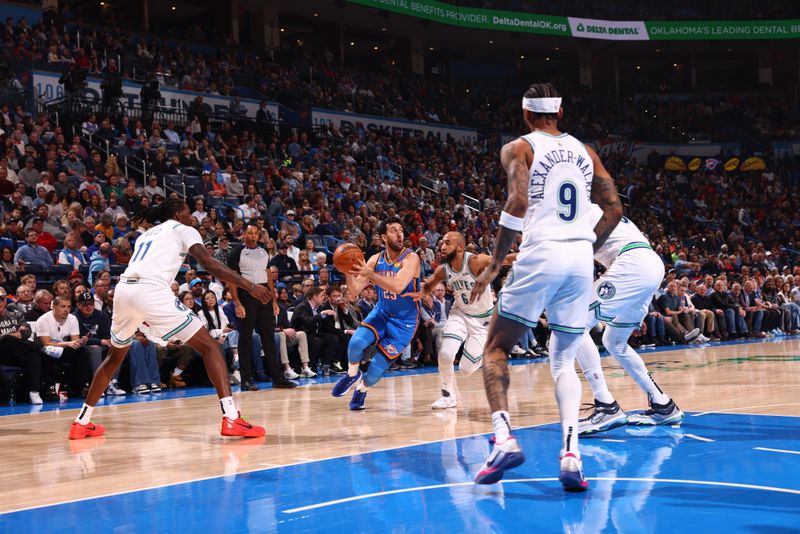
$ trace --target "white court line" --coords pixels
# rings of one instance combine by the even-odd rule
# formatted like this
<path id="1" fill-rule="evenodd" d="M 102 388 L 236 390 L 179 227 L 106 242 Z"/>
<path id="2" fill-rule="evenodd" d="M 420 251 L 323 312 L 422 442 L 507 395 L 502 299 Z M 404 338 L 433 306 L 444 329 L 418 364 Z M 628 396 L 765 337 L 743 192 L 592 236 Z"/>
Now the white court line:
<path id="1" fill-rule="evenodd" d="M 723 409 L 711 411 L 689 414 L 692 417 L 698 417 L 710 414 L 725 413 L 739 414 L 742 412 L 736 412 L 736 410 L 741 410 L 755 408 L 781 407 L 786 406 L 791 406 L 800 404 L 800 403 L 782 403 L 778 404 L 770 404 L 736 407 L 727 409 Z M 745 415 L 763 415 L 761 414 L 742 414 Z M 772 415 L 770 414 L 762 414 L 765 415 Z M 795 417 L 794 415 L 789 417 Z"/>
<path id="2" fill-rule="evenodd" d="M 13 509 L 0 512 L 0 515 L 38 509 L 53 506 L 57 506 L 96 499 L 111 497 L 143 491 L 149 491 L 177 485 L 200 482 L 222 478 L 230 475 L 222 474 L 214 475 L 181 481 L 161 484 L 85 497 L 80 497 L 57 502 Z M 370 454 L 403 449 L 418 446 L 418 444 L 405 445 L 345 454 L 312 460 L 294 462 L 281 465 L 275 468 L 291 467 L 304 464 L 351 457 L 357 454 Z M 425 442 L 430 444 L 476 437 L 484 436 L 492 432 L 483 432 L 439 439 Z M 520 430 L 558 424 L 558 422 L 548 422 L 516 428 Z M 237 471 L 237 476 L 253 472 L 268 470 L 260 467 Z"/>
<path id="3" fill-rule="evenodd" d="M 598 481 L 617 481 L 651 483 L 666 483 L 700 485 L 760 490 L 800 495 L 800 490 L 794 489 L 736 483 L 695 480 L 643 478 L 615 477 L 588 477 L 587 480 Z M 289 514 L 327 507 L 339 504 L 389 495 L 445 488 L 467 486 L 473 486 L 474 482 L 453 483 L 405 488 L 362 495 L 329 501 L 291 509 L 283 510 L 284 514 Z M 502 480 L 498 483 L 506 484 L 532 482 L 550 482 L 557 481 L 557 478 L 528 478 L 520 479 Z"/>
<path id="4" fill-rule="evenodd" d="M 795 451 L 778 449 L 762 447 L 754 447 L 754 450 L 782 453 L 800 455 L 800 451 Z"/>
<path id="5" fill-rule="evenodd" d="M 715 440 L 699 436 L 692 434 L 688 433 L 684 436 L 700 441 L 705 442 L 714 442 Z"/>
<path id="6" fill-rule="evenodd" d="M 613 439 L 602 439 L 603 442 L 608 442 L 621 443 L 625 443 L 625 440 Z"/>
<path id="7" fill-rule="evenodd" d="M 295 460 L 298 460 L 305 463 L 310 462 L 315 462 L 320 460 L 300 457 L 296 457 Z"/>
<path id="8" fill-rule="evenodd" d="M 429 443 L 429 441 L 421 440 L 408 440 L 414 443 L 421 444 L 425 444 Z"/>

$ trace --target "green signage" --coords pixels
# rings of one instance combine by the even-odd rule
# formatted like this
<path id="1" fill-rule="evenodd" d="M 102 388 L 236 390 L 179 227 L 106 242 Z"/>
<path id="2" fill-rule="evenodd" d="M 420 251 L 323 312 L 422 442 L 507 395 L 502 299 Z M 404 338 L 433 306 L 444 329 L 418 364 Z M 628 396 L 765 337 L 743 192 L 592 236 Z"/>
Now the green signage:
<path id="1" fill-rule="evenodd" d="M 751 21 L 615 21 L 544 15 L 463 7 L 434 0 L 348 0 L 353 3 L 440 23 L 467 28 L 522 32 L 537 34 L 610 40 L 729 40 L 752 39 L 800 39 L 800 19 Z"/>

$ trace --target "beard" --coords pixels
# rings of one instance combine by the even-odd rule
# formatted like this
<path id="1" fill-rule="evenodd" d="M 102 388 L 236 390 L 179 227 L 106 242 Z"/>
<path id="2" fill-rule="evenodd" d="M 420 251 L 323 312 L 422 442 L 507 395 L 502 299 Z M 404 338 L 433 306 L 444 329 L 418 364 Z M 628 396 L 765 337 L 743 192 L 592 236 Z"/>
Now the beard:
<path id="1" fill-rule="evenodd" d="M 398 253 L 402 251 L 404 247 L 403 248 L 402 242 L 399 246 L 395 244 L 392 240 L 387 239 L 386 242 L 386 247 L 390 250 L 395 253 Z"/>
<path id="2" fill-rule="evenodd" d="M 454 260 L 457 254 L 457 250 L 453 250 L 453 251 L 445 256 L 444 257 L 445 262 L 449 264 Z"/>

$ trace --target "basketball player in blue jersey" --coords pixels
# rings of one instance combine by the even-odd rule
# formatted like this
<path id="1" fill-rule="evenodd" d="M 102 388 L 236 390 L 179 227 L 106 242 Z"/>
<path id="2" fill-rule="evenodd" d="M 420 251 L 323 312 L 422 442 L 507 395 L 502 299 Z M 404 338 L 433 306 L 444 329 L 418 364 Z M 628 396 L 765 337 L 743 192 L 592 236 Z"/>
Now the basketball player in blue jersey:
<path id="1" fill-rule="evenodd" d="M 353 299 L 360 295 L 363 288 L 370 283 L 375 285 L 378 296 L 378 302 L 353 335 L 348 346 L 348 373 L 338 380 L 332 391 L 333 397 L 342 397 L 356 384 L 350 404 L 350 410 L 363 410 L 368 389 L 377 383 L 385 371 L 412 341 L 418 322 L 418 306 L 413 297 L 405 294 L 418 292 L 420 284 L 420 261 L 418 256 L 404 246 L 404 230 L 400 218 L 392 217 L 379 224 L 378 232 L 385 246 L 384 251 L 372 256 L 368 261 L 356 263 L 346 277 L 349 298 Z M 377 343 L 378 352 L 371 361 L 366 374 L 362 376 L 359 366 L 368 348 Z"/>
<path id="2" fill-rule="evenodd" d="M 621 219 L 622 207 L 613 180 L 594 151 L 557 127 L 563 113 L 560 96 L 551 83 L 531 85 L 522 98 L 523 119 L 531 132 L 501 147 L 501 163 L 508 177 L 508 198 L 500 218 L 492 261 L 474 283 L 470 301 L 476 302 L 498 273 L 518 232 L 522 232 L 522 244 L 490 320 L 488 337 L 484 351 L 484 384 L 494 427 L 493 450 L 474 481 L 480 484 L 493 484 L 502 479 L 505 471 L 524 463 L 524 455 L 511 431 L 507 392 L 509 385 L 508 353 L 526 329 L 534 326 L 546 308 L 552 333 L 550 363 L 562 428 L 559 480 L 567 491 L 584 491 L 588 488 L 578 447 L 578 417 L 582 385 L 573 365 L 585 326 L 593 279 L 593 252 L 603 244 Z M 590 208 L 593 201 L 603 212 L 598 220 L 591 217 Z"/>

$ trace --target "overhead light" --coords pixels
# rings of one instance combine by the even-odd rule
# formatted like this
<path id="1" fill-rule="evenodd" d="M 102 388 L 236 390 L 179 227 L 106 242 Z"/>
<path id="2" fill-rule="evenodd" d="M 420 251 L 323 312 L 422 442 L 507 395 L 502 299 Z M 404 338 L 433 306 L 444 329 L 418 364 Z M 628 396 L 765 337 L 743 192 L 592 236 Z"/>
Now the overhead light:
<path id="1" fill-rule="evenodd" d="M 101 1 L 100 4 L 100 6 L 105 6 L 105 2 Z"/>
<path id="2" fill-rule="evenodd" d="M 429 47 L 429 51 L 434 51 L 434 47 Z"/>
<path id="3" fill-rule="evenodd" d="M 470 91 L 470 90 L 468 87 L 466 90 L 466 93 L 469 93 Z"/>
<path id="4" fill-rule="evenodd" d="M 493 40 L 489 40 L 489 44 L 494 44 L 494 41 Z"/>
<path id="5" fill-rule="evenodd" d="M 376 52 L 377 50 L 378 52 L 379 48 L 378 46 L 374 46 L 373 48 Z"/>
<path id="6" fill-rule="evenodd" d="M 520 55 L 520 59 L 525 59 L 525 56 L 524 55 Z"/>
<path id="7" fill-rule="evenodd" d="M 355 42 L 351 41 L 350 44 L 350 46 L 355 46 Z"/>
<path id="8" fill-rule="evenodd" d="M 384 27 L 380 30 L 384 32 L 387 31 L 387 28 Z"/>
<path id="9" fill-rule="evenodd" d="M 677 63 L 673 63 L 673 67 L 676 67 L 677 69 L 678 65 Z"/>
<path id="10" fill-rule="evenodd" d="M 280 28 L 280 32 L 285 32 L 285 28 Z"/>
<path id="11" fill-rule="evenodd" d="M 560 47 L 554 47 L 556 48 L 553 50 L 558 51 L 560 50 Z"/>
<path id="12" fill-rule="evenodd" d="M 545 61 L 550 61 L 550 57 L 547 57 L 546 56 Z"/>
<path id="13" fill-rule="evenodd" d="M 638 64 L 636 67 L 636 70 L 640 70 L 641 68 Z"/>
<path id="14" fill-rule="evenodd" d="M 661 51 L 658 47 L 655 51 L 656 53 L 660 53 Z"/>
<path id="15" fill-rule="evenodd" d="M 176 6 L 172 6 L 171 9 L 173 11 L 177 10 L 176 9 Z"/>
<path id="16" fill-rule="evenodd" d="M 728 52 L 732 52 L 733 50 L 732 48 L 728 48 L 727 50 Z"/>
<path id="17" fill-rule="evenodd" d="M 319 15 L 319 13 L 313 13 L 314 18 L 315 17 L 318 17 Z"/>

